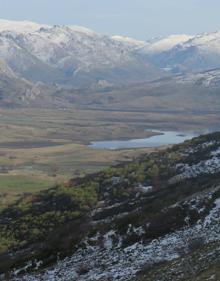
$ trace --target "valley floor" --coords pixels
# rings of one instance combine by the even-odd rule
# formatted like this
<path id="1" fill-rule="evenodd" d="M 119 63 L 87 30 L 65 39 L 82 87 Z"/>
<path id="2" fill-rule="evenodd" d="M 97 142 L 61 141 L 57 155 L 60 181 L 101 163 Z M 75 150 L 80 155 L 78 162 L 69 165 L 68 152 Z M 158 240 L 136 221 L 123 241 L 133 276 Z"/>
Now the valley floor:
<path id="1" fill-rule="evenodd" d="M 182 129 L 203 129 L 201 124 L 207 117 L 199 117 L 195 124 L 189 125 L 189 121 L 184 117 L 182 121 L 178 122 L 173 119 L 172 115 L 146 112 L 129 110 L 125 111 L 121 109 L 114 111 L 91 109 L 78 109 L 73 107 L 68 109 L 63 108 L 43 109 L 38 108 L 12 109 L 2 109 L 0 113 L 1 117 L 0 127 L 1 131 L 0 140 L 0 189 L 2 192 L 0 199 L 0 209 L 5 206 L 18 199 L 25 192 L 33 192 L 45 189 L 65 181 L 72 177 L 76 177 L 95 172 L 117 163 L 129 161 L 143 153 L 150 152 L 155 149 L 150 148 L 140 149 L 128 149 L 112 151 L 106 150 L 97 150 L 86 147 L 90 141 L 112 139 L 145 138 L 152 135 L 150 131 L 146 132 L 146 128 L 153 128 L 153 125 L 164 128 L 164 124 L 168 127 Z"/>

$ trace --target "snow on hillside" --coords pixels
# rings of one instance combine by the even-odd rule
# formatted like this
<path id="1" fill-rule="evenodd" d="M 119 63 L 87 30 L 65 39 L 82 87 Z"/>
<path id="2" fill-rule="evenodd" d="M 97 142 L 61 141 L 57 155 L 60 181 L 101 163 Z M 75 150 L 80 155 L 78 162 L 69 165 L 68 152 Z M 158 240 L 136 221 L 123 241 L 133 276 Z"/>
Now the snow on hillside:
<path id="1" fill-rule="evenodd" d="M 182 44 L 193 38 L 193 36 L 183 34 L 181 35 L 172 35 L 168 37 L 155 41 L 149 44 L 145 49 L 146 52 L 155 53 L 163 52 L 171 49 L 176 46 L 180 44 Z"/>
<path id="2" fill-rule="evenodd" d="M 161 262 L 170 261 L 180 257 L 180 252 L 189 253 L 190 251 L 189 247 L 190 241 L 197 240 L 203 241 L 204 244 L 220 241 L 219 235 L 220 231 L 219 221 L 220 209 L 220 200 L 218 197 L 214 202 L 212 208 L 208 214 L 194 225 L 185 227 L 145 244 L 141 241 L 137 242 L 130 246 L 123 248 L 119 245 L 113 247 L 113 242 L 116 237 L 121 241 L 122 237 L 113 230 L 109 231 L 105 236 L 106 240 L 103 247 L 97 246 L 89 246 L 88 241 L 85 242 L 86 247 L 77 251 L 76 253 L 62 261 L 60 261 L 54 266 L 43 272 L 34 274 L 28 274 L 20 278 L 16 277 L 11 280 L 16 281 L 48 281 L 52 280 L 61 281 L 93 281 L 112 280 L 125 281 L 130 280 L 135 277 L 136 273 L 146 266 L 150 266 Z M 201 203 L 213 197 L 216 192 L 219 192 L 220 188 L 218 185 L 213 191 L 200 193 L 194 200 L 190 201 L 190 198 L 178 205 L 180 206 L 190 204 L 191 208 L 198 209 L 198 212 L 202 212 Z M 87 238 L 96 241 L 101 237 L 98 236 Z M 14 270 L 15 276 L 19 271 Z M 137 230 L 144 231 L 142 228 Z M 131 230 L 134 227 L 130 225 Z M 28 263 L 25 269 L 28 269 Z M 186 222 L 189 217 L 186 217 Z M 81 273 L 84 269 L 85 272 Z"/>
<path id="3" fill-rule="evenodd" d="M 15 277 L 20 271 L 15 269 L 13 281 L 47 281 L 51 280 L 62 281 L 95 281 L 112 280 L 125 281 L 132 280 L 140 270 L 162 262 L 166 262 L 181 258 L 193 252 L 193 243 L 197 242 L 207 246 L 212 243 L 216 243 L 220 241 L 220 226 L 219 222 L 220 210 L 220 186 L 217 184 L 206 189 L 202 189 L 191 196 L 187 195 L 186 198 L 168 206 L 161 210 L 165 213 L 169 210 L 187 210 L 184 214 L 185 225 L 173 231 L 154 239 L 145 241 L 141 239 L 142 235 L 148 233 L 151 223 L 149 223 L 145 226 L 141 225 L 137 227 L 132 224 L 127 225 L 127 233 L 123 235 L 115 228 L 115 224 L 111 221 L 113 217 L 107 219 L 106 222 L 111 225 L 111 228 L 102 233 L 97 232 L 93 235 L 86 237 L 76 252 L 71 256 L 63 260 L 59 260 L 57 264 L 41 272 Z M 200 156 L 196 158 L 197 163 L 189 168 L 189 164 L 178 164 L 177 171 L 182 166 L 181 170 L 187 171 L 187 178 L 192 178 L 197 177 L 203 173 L 211 175 L 219 172 L 220 166 L 220 141 L 208 141 L 197 144 L 192 147 L 183 147 L 181 151 L 185 157 L 195 156 L 200 151 L 206 152 L 201 155 L 208 159 L 200 161 Z M 131 243 L 130 245 L 123 247 L 123 241 L 127 235 L 135 235 L 140 237 L 139 241 Z M 190 211 L 199 216 L 195 223 L 190 222 Z M 211 253 L 207 251 L 203 257 L 206 261 Z M 96 209 L 90 215 L 94 217 L 100 209 Z M 21 270 L 27 271 L 31 263 L 27 263 L 26 267 Z M 128 213 L 120 213 L 121 218 Z M 114 181 L 118 182 L 118 178 L 114 178 Z M 97 225 L 99 221 L 92 221 Z M 103 240 L 103 244 L 98 242 Z M 38 261 L 37 266 L 40 262 L 42 261 Z"/>
<path id="4" fill-rule="evenodd" d="M 164 39 L 153 42 L 148 46 L 144 48 L 143 53 L 150 55 L 152 63 L 163 69 L 171 71 L 171 72 L 180 74 L 183 73 L 201 72 L 206 71 L 217 68 L 220 68 L 220 32 L 215 32 L 211 33 L 206 33 L 194 36 L 182 35 L 173 35 Z"/>
<path id="5" fill-rule="evenodd" d="M 124 43 L 135 46 L 140 47 L 144 47 L 142 46 L 148 45 L 148 43 L 143 41 L 133 39 L 133 38 L 123 36 L 115 35 L 116 36 L 112 36 L 111 38 L 116 41 Z"/>
<path id="6" fill-rule="evenodd" d="M 87 68 L 93 65 L 98 65 L 111 66 L 125 62 L 132 61 L 133 57 L 129 50 L 129 48 L 112 40 L 106 36 L 98 34 L 87 29 L 78 27 L 58 26 L 53 26 L 55 27 L 41 29 L 36 32 L 25 34 L 23 38 L 19 39 L 18 45 L 27 50 L 39 59 L 54 66 L 63 67 L 69 64 L 82 66 Z"/>
<path id="7" fill-rule="evenodd" d="M 194 37 L 183 45 L 186 47 L 190 47 L 193 46 L 198 48 L 201 50 L 208 52 L 213 52 L 220 53 L 220 32 L 215 32 L 211 33 L 205 33 Z"/>
<path id="8" fill-rule="evenodd" d="M 187 75 L 183 76 L 178 76 L 176 79 L 177 82 L 185 84 L 188 83 L 193 83 L 199 85 L 201 85 L 207 87 L 213 87 L 217 86 L 217 88 L 220 84 L 220 69 L 216 69 L 212 70 L 199 73 L 191 73 Z"/>

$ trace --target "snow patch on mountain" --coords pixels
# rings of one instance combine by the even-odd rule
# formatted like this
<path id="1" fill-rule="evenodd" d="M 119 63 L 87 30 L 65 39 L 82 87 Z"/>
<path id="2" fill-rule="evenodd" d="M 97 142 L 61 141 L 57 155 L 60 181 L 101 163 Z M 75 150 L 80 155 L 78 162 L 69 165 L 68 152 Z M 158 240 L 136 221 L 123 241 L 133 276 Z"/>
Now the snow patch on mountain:
<path id="1" fill-rule="evenodd" d="M 180 44 L 182 44 L 193 38 L 193 36 L 192 36 L 184 34 L 180 35 L 172 35 L 162 39 L 157 40 L 149 44 L 145 47 L 145 51 L 151 53 L 157 53 L 164 52 L 170 50 L 176 46 Z"/>
<path id="2" fill-rule="evenodd" d="M 89 35 L 93 35 L 97 34 L 96 32 L 91 29 L 84 27 L 76 25 L 68 25 L 69 28 L 74 31 L 82 33 Z"/>
<path id="3" fill-rule="evenodd" d="M 149 43 L 142 41 L 136 40 L 132 38 L 123 36 L 115 35 L 116 36 L 112 36 L 111 38 L 116 41 L 124 43 L 131 45 L 137 46 L 138 47 L 142 47 L 148 45 Z"/>
<path id="4" fill-rule="evenodd" d="M 48 25 L 42 24 L 32 23 L 34 22 L 28 21 L 12 21 L 1 19 L 0 20 L 0 32 L 5 31 L 13 31 L 21 33 L 24 33 L 36 31 L 43 27 L 48 27 Z"/>
<path id="5" fill-rule="evenodd" d="M 189 47 L 194 46 L 204 51 L 220 53 L 220 32 L 215 32 L 211 33 L 206 33 L 199 35 L 195 36 L 190 40 L 184 44 L 185 47 Z"/>

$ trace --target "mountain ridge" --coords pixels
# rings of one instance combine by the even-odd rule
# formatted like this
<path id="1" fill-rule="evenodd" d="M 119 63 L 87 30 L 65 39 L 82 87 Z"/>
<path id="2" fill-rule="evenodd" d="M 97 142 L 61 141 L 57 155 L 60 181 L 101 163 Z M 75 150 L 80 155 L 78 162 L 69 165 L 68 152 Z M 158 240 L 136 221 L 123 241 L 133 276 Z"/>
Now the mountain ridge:
<path id="1" fill-rule="evenodd" d="M 123 36 L 109 36 L 98 33 L 90 29 L 81 26 L 49 25 L 43 25 L 25 21 L 23 22 L 17 22 L 0 20 L 0 57 L 15 73 L 15 74 L 33 82 L 42 82 L 48 84 L 53 84 L 68 85 L 75 88 L 104 87 L 107 85 L 115 86 L 141 82 L 148 82 L 160 78 L 185 73 L 206 71 L 211 69 L 220 67 L 220 50 L 219 46 L 220 38 L 220 32 L 210 33 L 206 33 L 199 35 L 173 35 L 155 40 L 151 41 L 140 41 Z"/>
<path id="2" fill-rule="evenodd" d="M 144 79 L 148 80 L 158 76 L 162 72 L 148 62 L 143 60 L 137 53 L 133 53 L 133 47 L 129 44 L 119 42 L 105 35 L 102 35 L 82 27 L 66 26 L 43 26 L 31 32 L 21 31 L 14 31 L 14 24 L 11 32 L 8 28 L 0 33 L 0 56 L 14 71 L 29 80 L 36 81 L 41 81 L 45 83 L 68 83 L 78 86 L 95 84 L 105 80 L 109 83 L 126 83 L 130 80 L 136 81 Z"/>

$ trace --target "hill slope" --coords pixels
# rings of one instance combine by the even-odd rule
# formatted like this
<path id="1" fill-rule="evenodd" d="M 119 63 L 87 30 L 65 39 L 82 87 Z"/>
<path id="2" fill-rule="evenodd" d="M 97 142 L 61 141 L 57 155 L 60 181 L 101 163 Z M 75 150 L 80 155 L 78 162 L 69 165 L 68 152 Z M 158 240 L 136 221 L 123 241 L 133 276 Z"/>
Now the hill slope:
<path id="1" fill-rule="evenodd" d="M 81 179 L 72 180 L 65 184 L 34 196 L 27 195 L 14 205 L 1 212 L 0 217 L 1 248 L 0 265 L 3 281 L 6 276 L 2 273 L 11 271 L 10 280 L 107 280 L 187 280 L 197 280 L 202 275 L 204 280 L 209 280 L 210 274 L 214 280 L 218 281 L 218 272 L 214 270 L 220 263 L 219 257 L 220 245 L 219 237 L 220 227 L 219 219 L 220 209 L 219 201 L 220 195 L 220 134 L 216 133 L 200 137 L 163 151 L 143 156 L 130 163 L 116 166 L 94 175 L 90 175 Z M 47 267 L 58 258 L 59 262 L 55 265 L 40 272 L 18 276 L 21 274 L 42 267 Z M 62 261 L 65 256 L 69 257 Z"/>

